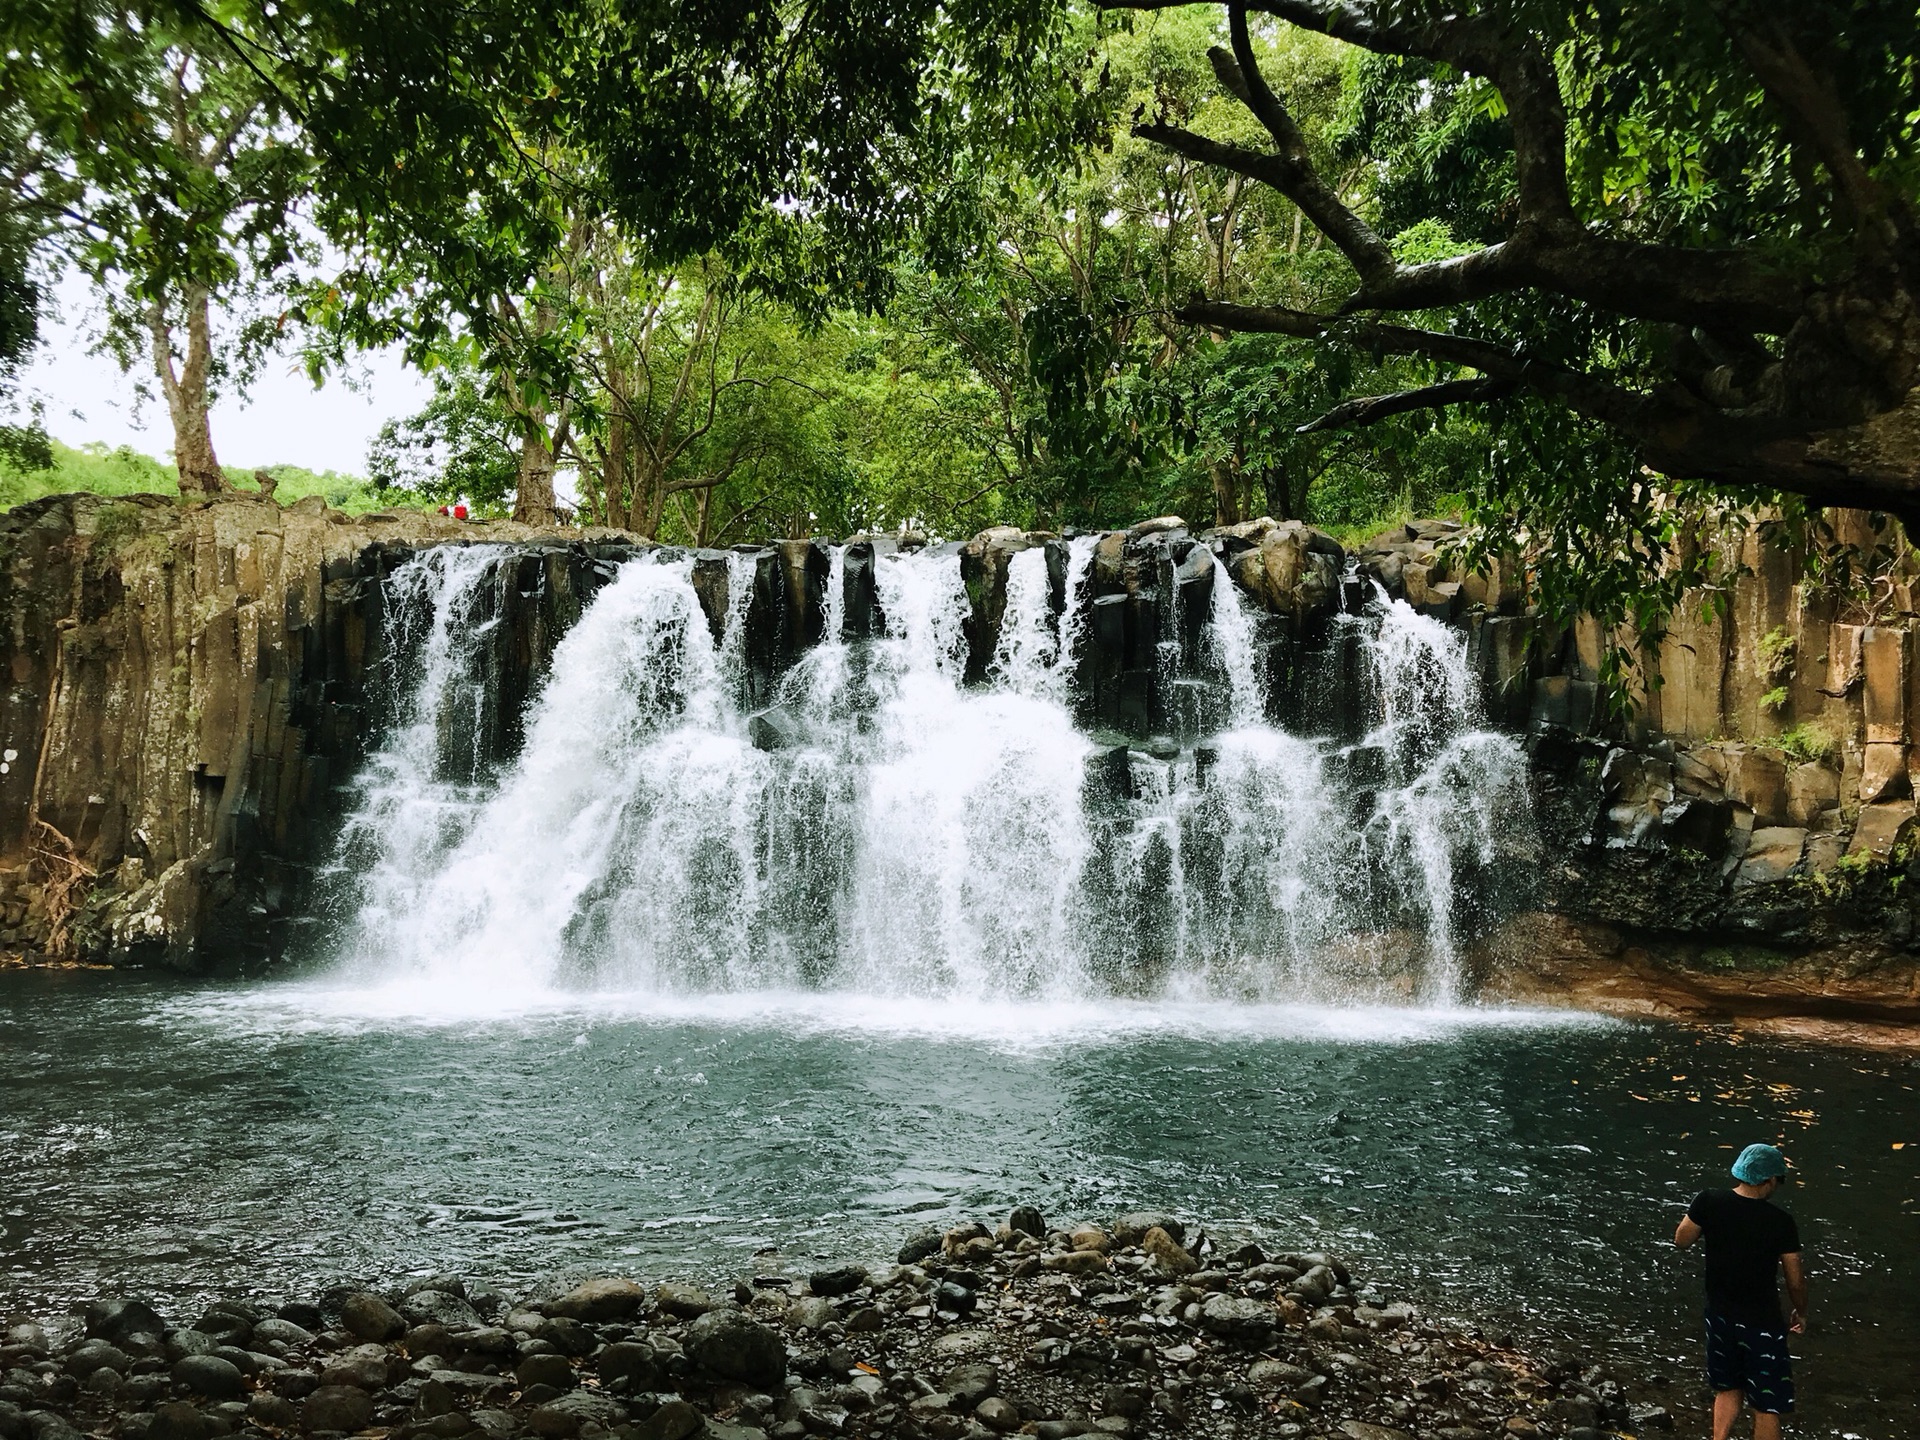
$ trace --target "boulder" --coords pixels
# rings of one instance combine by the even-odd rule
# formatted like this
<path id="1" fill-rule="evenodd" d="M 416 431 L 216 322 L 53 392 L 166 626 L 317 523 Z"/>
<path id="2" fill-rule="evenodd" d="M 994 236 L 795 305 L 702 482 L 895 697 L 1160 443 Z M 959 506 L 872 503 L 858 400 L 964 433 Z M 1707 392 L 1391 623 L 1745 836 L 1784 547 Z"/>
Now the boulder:
<path id="1" fill-rule="evenodd" d="M 1023 1418 L 1018 1407 L 1003 1398 L 991 1397 L 979 1403 L 974 1412 L 976 1418 L 990 1429 L 1003 1434 L 1011 1433 L 1020 1429 L 1023 1423 Z"/>
<path id="2" fill-rule="evenodd" d="M 428 1289 L 403 1297 L 397 1308 L 400 1315 L 414 1324 L 441 1324 L 452 1330 L 480 1328 L 483 1322 L 477 1312 L 465 1299 L 448 1291 Z"/>
<path id="3" fill-rule="evenodd" d="M 1186 523 L 1183 518 L 1176 515 L 1165 515 L 1141 521 L 1132 526 L 1127 533 L 1131 538 L 1142 538 L 1152 535 L 1168 533 L 1186 528 Z"/>
<path id="4" fill-rule="evenodd" d="M 1785 879 L 1800 862 L 1807 837 L 1806 829 L 1793 827 L 1768 827 L 1754 830 L 1736 876 L 1736 885 L 1740 887 L 1769 883 Z"/>
<path id="5" fill-rule="evenodd" d="M 776 1392 L 784 1383 L 786 1372 L 786 1349 L 777 1332 L 748 1318 L 739 1310 L 711 1310 L 692 1322 L 688 1329 L 684 1348 L 690 1360 L 711 1374 L 768 1392 Z"/>
<path id="6" fill-rule="evenodd" d="M 708 1292 L 693 1285 L 674 1283 L 660 1285 L 655 1303 L 661 1312 L 677 1318 L 694 1319 L 713 1310 L 714 1302 Z"/>
<path id="7" fill-rule="evenodd" d="M 790 711 L 776 706 L 757 712 L 749 717 L 747 724 L 748 739 L 755 748 L 768 752 L 798 748 L 804 745 L 806 737 L 804 726 Z"/>
<path id="8" fill-rule="evenodd" d="M 1839 805 L 1840 775 L 1827 765 L 1810 762 L 1792 766 L 1787 775 L 1787 807 L 1789 820 L 1794 826 L 1809 827 L 1818 816 Z"/>
<path id="9" fill-rule="evenodd" d="M 590 1354 L 598 1342 L 594 1332 L 581 1322 L 567 1317 L 556 1316 L 541 1321 L 536 1332 L 536 1337 L 554 1346 L 560 1353 L 577 1357 Z"/>
<path id="10" fill-rule="evenodd" d="M 103 1339 L 89 1339 L 73 1349 L 63 1359 L 62 1366 L 66 1373 L 77 1378 L 86 1378 L 102 1366 L 124 1375 L 132 1365 L 132 1359 L 124 1350 Z"/>
<path id="11" fill-rule="evenodd" d="M 835 1319 L 835 1312 L 831 1300 L 817 1296 L 808 1296 L 796 1300 L 788 1307 L 785 1317 L 788 1325 L 797 1330 L 818 1331 Z"/>
<path id="12" fill-rule="evenodd" d="M 545 1440 L 566 1440 L 590 1424 L 607 1431 L 626 1422 L 626 1407 L 610 1397 L 583 1390 L 574 1392 L 535 1408 L 528 1414 L 528 1428 Z"/>
<path id="13" fill-rule="evenodd" d="M 911 1234 L 903 1244 L 897 1255 L 897 1263 L 904 1265 L 916 1264 L 940 1253 L 943 1245 L 943 1233 L 936 1228 L 925 1227 Z"/>
<path id="14" fill-rule="evenodd" d="M 1905 743 L 1868 743 L 1865 747 L 1858 787 L 1859 800 L 1864 804 L 1907 798 L 1912 792 L 1908 770 L 1908 748 Z"/>
<path id="15" fill-rule="evenodd" d="M 1102 1228 L 1092 1225 L 1080 1225 L 1070 1232 L 1069 1239 L 1074 1250 L 1089 1250 L 1107 1253 L 1112 1247 L 1112 1239 Z"/>
<path id="16" fill-rule="evenodd" d="M 83 1440 L 81 1432 L 64 1417 L 55 1412 L 47 1410 L 36 1410 L 27 1413 L 26 1419 L 31 1440 Z"/>
<path id="17" fill-rule="evenodd" d="M 212 1337 L 220 1344 L 242 1346 L 249 1342 L 255 1320 L 227 1305 L 215 1305 L 196 1323 L 195 1328 Z"/>
<path id="18" fill-rule="evenodd" d="M 1865 805 L 1860 812 L 1849 853 L 1865 853 L 1877 859 L 1885 859 L 1911 831 L 1915 815 L 1915 804 L 1909 800 Z"/>
<path id="19" fill-rule="evenodd" d="M 341 1318 L 343 1327 L 358 1338 L 377 1343 L 387 1343 L 401 1338 L 408 1329 L 407 1323 L 400 1313 L 377 1296 L 364 1292 L 359 1292 L 347 1296 L 341 1303 Z"/>
<path id="20" fill-rule="evenodd" d="M 1208 1296 L 1201 1306 L 1200 1325 L 1209 1332 L 1243 1344 L 1259 1344 L 1275 1326 L 1276 1312 L 1268 1303 L 1244 1297 L 1215 1293 Z"/>
<path id="21" fill-rule="evenodd" d="M 519 1361 L 514 1370 L 515 1379 L 523 1390 L 535 1385 L 544 1385 L 561 1390 L 572 1389 L 577 1382 L 575 1372 L 566 1356 L 547 1353 L 530 1355 Z"/>
<path id="22" fill-rule="evenodd" d="M 1764 747 L 1733 745 L 1721 747 L 1726 758 L 1726 791 L 1729 796 L 1753 811 L 1756 828 L 1778 826 L 1786 823 L 1789 817 L 1784 759 L 1779 752 Z"/>
<path id="23" fill-rule="evenodd" d="M 942 1252 L 949 1258 L 959 1258 L 972 1242 L 983 1239 L 991 1241 L 991 1234 L 984 1225 L 974 1221 L 948 1229 L 942 1236 Z"/>
<path id="24" fill-rule="evenodd" d="M 301 1408 L 301 1424 L 307 1431 L 331 1431 L 353 1433 L 365 1428 L 372 1422 L 373 1400 L 365 1391 L 351 1386 L 321 1386 L 307 1397 Z"/>
<path id="25" fill-rule="evenodd" d="M 147 1440 L 211 1440 L 212 1426 L 207 1417 L 195 1406 L 184 1401 L 168 1401 L 156 1406 L 146 1434 Z"/>
<path id="26" fill-rule="evenodd" d="M 300 1408 L 286 1398 L 267 1392 L 259 1392 L 250 1397 L 247 1403 L 247 1417 L 258 1424 L 280 1429 L 291 1429 L 299 1424 Z"/>
<path id="27" fill-rule="evenodd" d="M 1140 1243 L 1142 1249 L 1157 1268 L 1164 1274 L 1171 1276 L 1190 1275 L 1199 1269 L 1199 1263 L 1161 1226 L 1155 1225 L 1148 1230 Z"/>
<path id="28" fill-rule="evenodd" d="M 597 1324 L 627 1319 L 643 1308 L 646 1298 L 645 1288 L 629 1278 L 610 1278 L 588 1280 L 548 1306 L 549 1316 Z"/>
<path id="29" fill-rule="evenodd" d="M 623 1381 L 625 1389 L 629 1394 L 658 1389 L 662 1373 L 658 1355 L 649 1344 L 631 1341 L 623 1341 L 606 1345 L 594 1359 L 595 1370 L 604 1387 Z"/>
<path id="30" fill-rule="evenodd" d="M 275 1316 L 263 1319 L 253 1327 L 251 1340 L 254 1346 L 273 1343 L 295 1346 L 304 1346 L 312 1343 L 314 1337 L 308 1329 L 287 1319 Z"/>
<path id="31" fill-rule="evenodd" d="M 1157 1212 L 1134 1212 L 1120 1216 L 1112 1227 L 1113 1242 L 1121 1248 L 1142 1245 L 1148 1231 L 1157 1227 L 1162 1230 L 1177 1244 L 1184 1244 L 1185 1231 L 1184 1224 L 1174 1216 Z"/>
<path id="32" fill-rule="evenodd" d="M 1338 580 L 1345 554 L 1338 542 L 1298 521 L 1277 522 L 1260 535 L 1258 545 L 1235 556 L 1228 567 L 1235 582 L 1273 612 L 1299 621 L 1331 613 L 1338 606 Z"/>
<path id="33" fill-rule="evenodd" d="M 686 1440 L 700 1433 L 707 1423 L 704 1416 L 684 1399 L 673 1399 L 658 1407 L 639 1427 L 637 1440 Z"/>
<path id="34" fill-rule="evenodd" d="M 868 1274 L 864 1267 L 855 1265 L 815 1271 L 809 1277 L 809 1288 L 815 1296 L 836 1297 L 852 1293 L 866 1283 Z"/>
<path id="35" fill-rule="evenodd" d="M 368 1345 L 336 1355 L 322 1370 L 320 1380 L 321 1386 L 351 1386 L 370 1391 L 379 1390 L 388 1383 L 388 1365 L 384 1349 Z"/>
<path id="36" fill-rule="evenodd" d="M 96 1301 L 88 1306 L 85 1316 L 86 1335 L 118 1343 L 132 1334 L 163 1335 L 169 1328 L 149 1303 L 138 1299 L 115 1298 Z"/>
<path id="37" fill-rule="evenodd" d="M 1046 1232 L 1046 1224 L 1042 1212 L 1036 1207 L 1029 1205 L 1022 1205 L 1014 1208 L 1010 1215 L 1007 1223 L 1009 1229 L 1036 1238 L 1044 1238 Z"/>
<path id="38" fill-rule="evenodd" d="M 245 1376 L 237 1365 L 217 1355 L 190 1355 L 176 1363 L 171 1372 L 174 1383 L 183 1389 L 216 1400 L 236 1398 L 245 1387 Z"/>

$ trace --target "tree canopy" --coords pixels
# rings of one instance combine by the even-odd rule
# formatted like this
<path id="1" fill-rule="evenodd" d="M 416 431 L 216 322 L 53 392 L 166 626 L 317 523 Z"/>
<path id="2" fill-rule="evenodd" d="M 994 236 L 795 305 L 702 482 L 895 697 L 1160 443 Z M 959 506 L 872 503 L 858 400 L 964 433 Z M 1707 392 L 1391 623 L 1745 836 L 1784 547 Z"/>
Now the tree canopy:
<path id="1" fill-rule="evenodd" d="M 1153 0 L 568 1 L 542 6 L 397 0 L 21 0 L 1 22 L 0 115 L 18 157 L 0 224 L 0 366 L 31 337 L 37 255 L 83 265 L 108 297 L 109 336 L 143 336 L 154 381 L 170 398 L 244 375 L 266 346 L 296 343 L 320 375 L 365 345 L 397 341 L 442 384 L 428 412 L 390 427 L 373 465 L 392 494 L 465 495 L 538 521 L 556 514 L 555 476 L 570 477 L 578 517 L 704 543 L 813 528 L 1114 524 L 1166 509 L 1224 522 L 1266 512 L 1360 529 L 1407 509 L 1451 509 L 1478 523 L 1478 551 L 1530 546 L 1546 604 L 1658 616 L 1701 552 L 1674 543 L 1692 518 L 1760 505 L 1798 522 L 1828 504 L 1920 515 L 1920 270 L 1914 14 L 1887 0 L 1316 0 L 1176 6 Z M 175 414 L 182 478 L 222 484 L 211 444 Z"/>

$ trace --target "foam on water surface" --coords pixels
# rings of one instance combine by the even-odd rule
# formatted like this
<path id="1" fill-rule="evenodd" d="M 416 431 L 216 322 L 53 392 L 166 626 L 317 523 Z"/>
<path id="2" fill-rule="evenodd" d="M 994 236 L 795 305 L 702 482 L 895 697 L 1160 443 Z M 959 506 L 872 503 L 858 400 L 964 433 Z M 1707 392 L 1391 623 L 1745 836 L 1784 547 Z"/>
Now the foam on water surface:
<path id="1" fill-rule="evenodd" d="M 155 1008 L 151 1023 L 166 1026 L 192 1024 L 231 1032 L 276 1035 L 509 1027 L 576 1028 L 590 1040 L 597 1029 L 630 1025 L 682 1025 L 829 1037 L 921 1038 L 1005 1049 L 1101 1047 L 1156 1036 L 1232 1042 L 1291 1041 L 1392 1045 L 1445 1041 L 1468 1033 L 1603 1029 L 1624 1023 L 1579 1011 L 1480 1006 L 1243 1004 L 1177 999 L 1032 1002 L 875 996 L 860 992 L 769 990 L 676 994 L 654 991 L 472 990 L 453 1000 L 438 986 L 402 981 L 369 987 L 303 983 L 198 991 Z"/>

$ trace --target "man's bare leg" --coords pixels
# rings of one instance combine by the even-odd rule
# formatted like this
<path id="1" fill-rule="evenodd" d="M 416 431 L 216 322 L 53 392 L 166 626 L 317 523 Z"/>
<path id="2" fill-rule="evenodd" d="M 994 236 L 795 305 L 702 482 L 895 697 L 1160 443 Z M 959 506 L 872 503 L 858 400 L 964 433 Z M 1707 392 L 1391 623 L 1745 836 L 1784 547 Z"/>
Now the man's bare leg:
<path id="1" fill-rule="evenodd" d="M 1780 1440 L 1782 1429 L 1781 1417 L 1776 1414 L 1755 1412 L 1754 1440 Z"/>
<path id="2" fill-rule="evenodd" d="M 1736 1389 L 1715 1392 L 1713 1408 L 1713 1440 L 1730 1440 L 1733 1428 L 1742 1407 L 1743 1391 Z M 1775 1421 L 1772 1437 L 1776 1440 L 1779 1434 L 1777 1417 L 1766 1417 Z M 1764 1433 L 1756 1429 L 1756 1440 L 1762 1440 Z"/>

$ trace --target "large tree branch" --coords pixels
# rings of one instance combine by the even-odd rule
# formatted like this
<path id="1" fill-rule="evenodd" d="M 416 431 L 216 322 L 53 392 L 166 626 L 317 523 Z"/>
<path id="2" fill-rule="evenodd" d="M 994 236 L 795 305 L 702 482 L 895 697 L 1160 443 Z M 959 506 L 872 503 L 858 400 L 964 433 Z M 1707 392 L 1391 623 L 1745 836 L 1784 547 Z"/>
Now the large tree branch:
<path id="1" fill-rule="evenodd" d="M 1485 18 L 1452 14 L 1427 23 L 1385 21 L 1372 6 L 1299 0 L 1253 0 L 1250 8 L 1378 52 L 1439 61 L 1492 80 L 1506 100 L 1515 146 L 1516 174 L 1523 225 L 1560 231 L 1577 227 L 1568 189 L 1566 163 L 1566 117 L 1553 62 L 1535 35 Z"/>
<path id="2" fill-rule="evenodd" d="M 1714 6 L 1739 53 L 1783 116 L 1790 136 L 1816 156 L 1833 181 L 1840 203 L 1863 242 L 1884 252 L 1894 237 L 1889 229 L 1889 197 L 1862 160 L 1849 133 L 1848 115 L 1832 75 L 1811 66 L 1776 18 L 1752 20 L 1732 15 L 1730 6 L 1722 0 Z"/>
<path id="3" fill-rule="evenodd" d="M 1804 282 L 1745 252 L 1645 244 L 1592 235 L 1577 222 L 1568 195 L 1565 155 L 1566 118 L 1553 65 L 1536 37 L 1480 17 L 1453 15 L 1427 22 L 1384 20 L 1374 6 L 1328 0 L 1237 0 L 1228 6 L 1234 53 L 1209 52 L 1222 85 L 1246 104 L 1272 136 L 1279 153 L 1269 154 L 1211 139 L 1157 120 L 1136 126 L 1133 134 L 1190 159 L 1261 181 L 1287 196 L 1352 262 L 1362 281 L 1345 310 L 1408 310 L 1460 304 L 1530 288 L 1559 294 L 1636 319 L 1783 334 L 1803 314 Z M 1455 258 L 1418 266 L 1399 266 L 1387 246 L 1314 170 L 1299 128 L 1259 74 L 1245 22 L 1248 8 L 1382 52 L 1438 60 L 1492 79 L 1507 102 L 1513 132 L 1521 216 L 1512 239 Z"/>
<path id="4" fill-rule="evenodd" d="M 1516 238 L 1449 259 L 1416 266 L 1378 265 L 1366 241 L 1386 247 L 1355 217 L 1358 233 L 1345 229 L 1338 215 L 1352 215 L 1334 196 L 1339 213 L 1323 219 L 1301 198 L 1297 172 L 1285 159 L 1156 121 L 1134 126 L 1133 134 L 1198 162 L 1214 165 L 1264 183 L 1295 200 L 1361 271 L 1362 285 L 1342 308 L 1347 311 L 1424 309 L 1465 303 L 1528 289 L 1546 290 L 1642 320 L 1783 334 L 1804 312 L 1803 281 L 1740 251 L 1643 244 L 1577 232 L 1523 230 Z"/>
<path id="5" fill-rule="evenodd" d="M 1396 267 L 1390 248 L 1339 196 L 1313 166 L 1304 134 L 1259 71 L 1247 26 L 1245 5 L 1236 1 L 1228 6 L 1232 54 L 1213 47 L 1208 54 L 1220 82 L 1246 104 L 1267 130 L 1277 147 L 1276 188 L 1296 203 L 1349 259 L 1367 287 L 1392 275 Z"/>
<path id="6" fill-rule="evenodd" d="M 1198 299 L 1179 308 L 1175 314 L 1186 322 L 1222 330 L 1275 333 L 1346 344 L 1375 355 L 1408 355 L 1479 370 L 1488 377 L 1557 400 L 1581 414 L 1641 439 L 1661 428 L 1695 415 L 1697 408 L 1672 399 L 1626 388 L 1591 373 L 1529 359 L 1498 343 L 1467 336 L 1277 307 L 1238 305 Z"/>
<path id="7" fill-rule="evenodd" d="M 1447 407 L 1456 404 L 1497 399 L 1510 395 L 1519 387 L 1518 379 L 1480 377 L 1456 380 L 1374 396 L 1356 397 L 1343 402 L 1316 419 L 1297 428 L 1295 433 L 1303 434 L 1368 425 L 1397 414 Z"/>
<path id="8" fill-rule="evenodd" d="M 1175 309 L 1175 317 L 1186 323 L 1226 331 L 1284 334 L 1313 340 L 1338 339 L 1378 354 L 1418 355 L 1495 374 L 1515 375 L 1523 363 L 1512 351 L 1496 343 L 1465 336 L 1275 306 L 1245 305 L 1197 298 Z"/>

